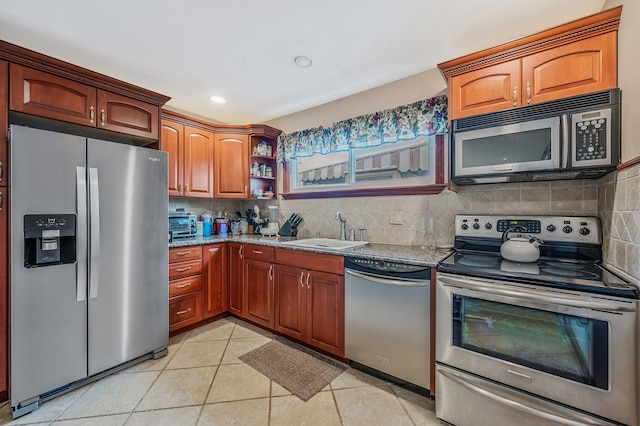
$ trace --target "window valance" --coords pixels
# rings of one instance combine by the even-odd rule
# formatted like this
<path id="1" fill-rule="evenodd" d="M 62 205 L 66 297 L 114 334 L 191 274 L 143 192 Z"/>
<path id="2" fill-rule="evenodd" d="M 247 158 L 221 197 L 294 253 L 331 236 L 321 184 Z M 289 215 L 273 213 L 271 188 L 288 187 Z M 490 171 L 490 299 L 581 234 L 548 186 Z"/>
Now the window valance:
<path id="1" fill-rule="evenodd" d="M 347 151 L 352 148 L 362 148 L 397 142 L 401 140 L 409 140 L 424 136 L 447 132 L 447 97 L 443 95 L 399 107 L 340 121 L 328 128 L 320 127 L 279 135 L 277 143 L 277 160 L 281 162 L 297 158 L 340 151 Z"/>

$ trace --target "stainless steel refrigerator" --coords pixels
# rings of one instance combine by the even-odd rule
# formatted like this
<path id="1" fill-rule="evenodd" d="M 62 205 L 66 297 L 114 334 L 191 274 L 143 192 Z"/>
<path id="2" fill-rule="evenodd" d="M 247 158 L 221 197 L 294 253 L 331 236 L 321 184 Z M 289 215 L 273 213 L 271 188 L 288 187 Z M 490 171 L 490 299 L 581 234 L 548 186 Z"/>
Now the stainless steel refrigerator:
<path id="1" fill-rule="evenodd" d="M 14 418 L 38 408 L 40 402 L 140 360 L 165 355 L 168 341 L 168 228 L 167 155 L 161 151 L 15 125 L 10 130 L 11 177 L 10 294 L 11 329 L 10 396 Z"/>

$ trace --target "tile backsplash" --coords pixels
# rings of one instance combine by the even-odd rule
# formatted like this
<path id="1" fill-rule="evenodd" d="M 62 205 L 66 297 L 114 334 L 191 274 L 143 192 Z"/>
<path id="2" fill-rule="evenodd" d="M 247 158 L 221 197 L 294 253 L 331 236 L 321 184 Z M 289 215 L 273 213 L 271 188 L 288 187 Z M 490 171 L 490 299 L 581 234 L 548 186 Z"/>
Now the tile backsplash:
<path id="1" fill-rule="evenodd" d="M 280 209 L 280 225 L 293 213 L 300 213 L 304 219 L 299 231 L 299 237 L 312 237 L 319 233 L 322 237 L 338 238 L 340 227 L 335 215 L 339 210 L 347 220 L 347 230 L 354 229 L 358 238 L 358 228 L 365 227 L 367 240 L 376 243 L 407 245 L 422 245 L 421 227 L 422 219 L 434 218 L 436 242 L 438 246 L 452 245 L 454 236 L 454 223 L 456 214 L 566 215 L 599 216 L 602 222 L 605 238 L 603 247 L 606 261 L 633 277 L 640 278 L 640 198 L 639 165 L 620 172 L 614 172 L 598 180 L 579 180 L 462 186 L 455 192 L 446 190 L 437 195 L 425 195 L 299 200 L 228 200 L 220 199 L 170 198 L 170 210 L 181 207 L 198 215 L 206 212 L 214 213 L 220 210 L 227 212 L 232 219 L 237 211 L 243 212 L 257 204 L 265 213 L 268 205 L 278 205 Z"/>
<path id="2" fill-rule="evenodd" d="M 600 215 L 603 225 L 603 232 L 605 239 L 603 243 L 604 257 L 605 262 L 619 269 L 634 278 L 640 280 L 640 164 L 618 172 L 610 174 L 600 179 L 599 208 Z"/>

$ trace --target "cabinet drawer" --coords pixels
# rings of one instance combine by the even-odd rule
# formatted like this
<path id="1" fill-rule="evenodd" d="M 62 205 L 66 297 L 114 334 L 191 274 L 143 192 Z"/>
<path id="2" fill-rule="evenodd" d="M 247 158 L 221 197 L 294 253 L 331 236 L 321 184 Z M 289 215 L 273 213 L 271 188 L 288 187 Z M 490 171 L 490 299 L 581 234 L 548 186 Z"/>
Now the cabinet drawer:
<path id="1" fill-rule="evenodd" d="M 202 270 L 202 259 L 190 261 L 177 263 L 169 265 L 169 280 L 177 279 L 194 275 L 200 275 Z"/>
<path id="2" fill-rule="evenodd" d="M 246 244 L 244 247 L 244 257 L 248 259 L 263 260 L 261 261 L 272 262 L 274 258 L 274 248 L 265 246 Z"/>
<path id="3" fill-rule="evenodd" d="M 344 260 L 343 256 L 332 255 L 319 253 L 311 253 L 302 251 L 278 248 L 275 252 L 275 263 L 299 267 L 312 270 L 327 272 L 340 275 L 344 275 Z"/>
<path id="4" fill-rule="evenodd" d="M 202 297 L 201 292 L 196 292 L 169 299 L 169 331 L 173 331 L 188 325 L 196 323 L 202 320 Z"/>
<path id="5" fill-rule="evenodd" d="M 173 297 L 195 291 L 198 291 L 202 289 L 202 275 L 197 275 L 199 276 L 195 276 L 172 281 L 169 282 L 169 297 Z"/>
<path id="6" fill-rule="evenodd" d="M 202 258 L 202 246 L 191 246 L 187 247 L 183 247 L 171 248 L 169 251 L 169 263 L 181 262 L 189 260 L 200 259 Z"/>

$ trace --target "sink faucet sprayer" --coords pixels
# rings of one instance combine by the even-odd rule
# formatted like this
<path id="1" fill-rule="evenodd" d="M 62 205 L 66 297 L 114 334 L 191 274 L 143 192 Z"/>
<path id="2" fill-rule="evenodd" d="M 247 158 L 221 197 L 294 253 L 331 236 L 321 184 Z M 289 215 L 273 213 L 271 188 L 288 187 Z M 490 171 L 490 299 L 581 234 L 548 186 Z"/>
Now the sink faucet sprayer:
<path id="1" fill-rule="evenodd" d="M 346 240 L 346 218 L 342 217 L 341 213 L 337 211 L 336 215 L 336 219 L 340 221 L 340 235 L 339 240 Z"/>

